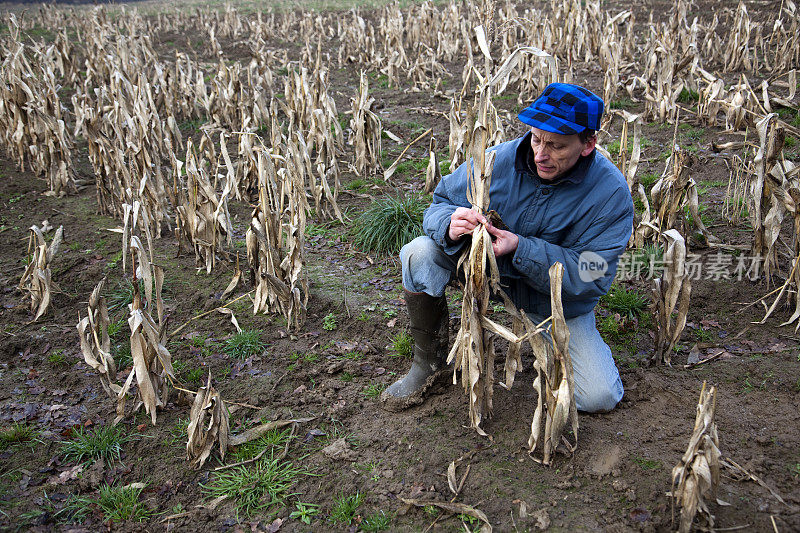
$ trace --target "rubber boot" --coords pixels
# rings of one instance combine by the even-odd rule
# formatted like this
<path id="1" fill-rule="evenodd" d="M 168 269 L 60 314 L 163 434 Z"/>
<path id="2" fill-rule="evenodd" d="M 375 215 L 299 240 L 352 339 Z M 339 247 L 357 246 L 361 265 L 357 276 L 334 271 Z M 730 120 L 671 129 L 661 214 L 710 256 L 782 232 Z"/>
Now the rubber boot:
<path id="1" fill-rule="evenodd" d="M 445 367 L 449 343 L 449 315 L 445 295 L 437 298 L 424 293 L 412 292 L 405 290 L 405 299 L 408 310 L 411 336 L 414 340 L 414 350 L 412 366 L 407 374 L 384 391 L 381 398 L 386 408 L 393 411 L 401 410 L 416 404 L 422 403 L 424 393 L 428 390 Z"/>

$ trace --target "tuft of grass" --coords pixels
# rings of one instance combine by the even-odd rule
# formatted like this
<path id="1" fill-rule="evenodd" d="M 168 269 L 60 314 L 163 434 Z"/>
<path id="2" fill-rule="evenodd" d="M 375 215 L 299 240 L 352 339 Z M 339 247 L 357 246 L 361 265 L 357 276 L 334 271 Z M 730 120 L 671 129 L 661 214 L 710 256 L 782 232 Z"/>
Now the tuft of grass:
<path id="1" fill-rule="evenodd" d="M 266 348 L 266 344 L 260 339 L 261 330 L 245 330 L 230 337 L 226 342 L 223 351 L 231 357 L 245 359 L 253 355 L 261 352 Z"/>
<path id="2" fill-rule="evenodd" d="M 363 390 L 362 393 L 367 399 L 373 399 L 378 398 L 383 391 L 386 387 L 386 385 L 382 383 L 372 383 Z"/>
<path id="3" fill-rule="evenodd" d="M 116 367 L 120 370 L 125 369 L 133 365 L 130 342 L 126 340 L 116 345 L 112 346 L 112 355 L 115 361 Z"/>
<path id="4" fill-rule="evenodd" d="M 394 517 L 391 515 L 386 515 L 382 509 L 364 518 L 360 525 L 360 530 L 366 533 L 374 533 L 388 530 Z"/>
<path id="5" fill-rule="evenodd" d="M 644 470 L 653 470 L 659 469 L 663 466 L 660 461 L 637 456 L 632 459 L 638 465 Z"/>
<path id="6" fill-rule="evenodd" d="M 390 343 L 390 351 L 388 355 L 391 357 L 413 358 L 414 339 L 407 331 L 401 331 L 392 337 Z"/>
<path id="7" fill-rule="evenodd" d="M 612 100 L 609 105 L 610 109 L 631 109 L 634 105 L 633 101 L 628 97 L 623 97 L 616 100 Z"/>
<path id="8" fill-rule="evenodd" d="M 58 349 L 49 354 L 47 358 L 48 363 L 56 367 L 64 366 L 68 366 L 68 361 L 63 349 Z"/>
<path id="9" fill-rule="evenodd" d="M 699 95 L 698 91 L 692 89 L 688 89 L 684 87 L 681 91 L 677 99 L 678 102 L 691 104 L 697 102 L 699 99 Z"/>
<path id="10" fill-rule="evenodd" d="M 60 451 L 64 456 L 65 461 L 75 461 L 79 463 L 87 464 L 103 459 L 108 465 L 120 460 L 123 444 L 133 439 L 133 435 L 125 436 L 120 426 L 100 426 L 90 430 L 80 428 L 74 431 L 71 440 L 61 442 Z"/>
<path id="11" fill-rule="evenodd" d="M 363 503 L 364 495 L 357 491 L 355 494 L 348 496 L 342 494 L 334 500 L 333 507 L 330 514 L 330 520 L 336 524 L 351 525 L 355 517 L 358 507 Z"/>
<path id="12" fill-rule="evenodd" d="M 422 235 L 422 221 L 427 202 L 417 195 L 407 195 L 394 197 L 388 196 L 374 201 L 361 216 L 356 219 L 354 224 L 355 230 L 354 244 L 366 252 L 374 252 L 386 254 L 397 254 L 403 246 L 418 236 Z"/>
<path id="13" fill-rule="evenodd" d="M 344 370 L 339 377 L 340 380 L 344 382 L 351 382 L 354 378 L 353 374 L 345 371 Z"/>
<path id="14" fill-rule="evenodd" d="M 37 428 L 33 425 L 18 422 L 6 429 L 0 431 L 0 450 L 5 450 L 13 446 L 25 443 L 30 443 L 36 441 L 39 432 Z"/>
<path id="15" fill-rule="evenodd" d="M 601 300 L 609 310 L 613 311 L 632 319 L 644 311 L 648 304 L 647 298 L 640 293 L 633 289 L 629 290 L 623 286 L 614 284 L 608 293 L 601 298 Z"/>
<path id="16" fill-rule="evenodd" d="M 119 521 L 132 521 L 141 522 L 151 517 L 153 513 L 140 501 L 140 496 L 143 489 L 132 487 L 116 487 L 105 484 L 100 487 L 97 503 L 103 514 L 104 520 Z"/>
<path id="17" fill-rule="evenodd" d="M 241 512 L 249 517 L 256 514 L 271 516 L 284 506 L 284 500 L 293 495 L 290 491 L 296 482 L 298 476 L 308 474 L 288 461 L 281 462 L 271 454 L 269 458 L 265 456 L 253 463 L 247 465 L 218 472 L 207 484 L 201 486 L 204 493 L 210 498 L 226 496 L 234 502 L 237 513 Z"/>
<path id="18" fill-rule="evenodd" d="M 249 460 L 255 457 L 265 449 L 283 449 L 290 436 L 290 430 L 285 430 L 273 429 L 255 440 L 248 442 L 237 447 L 231 454 L 236 460 L 236 462 Z"/>
<path id="19" fill-rule="evenodd" d="M 110 293 L 108 297 L 108 307 L 109 311 L 114 311 L 125 308 L 133 302 L 134 291 L 133 282 L 128 279 L 120 280 L 115 287 Z M 139 279 L 139 285 L 140 293 L 144 292 L 144 283 Z"/>

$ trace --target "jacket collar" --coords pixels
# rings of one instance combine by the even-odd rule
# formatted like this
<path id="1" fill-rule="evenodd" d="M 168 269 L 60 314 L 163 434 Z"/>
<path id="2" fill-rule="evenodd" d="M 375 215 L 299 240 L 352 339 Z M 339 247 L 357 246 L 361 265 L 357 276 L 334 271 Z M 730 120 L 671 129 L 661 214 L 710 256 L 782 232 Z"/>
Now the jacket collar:
<path id="1" fill-rule="evenodd" d="M 595 159 L 596 149 L 591 152 L 588 156 L 581 156 L 576 164 L 564 175 L 554 180 L 542 180 L 538 175 L 533 159 L 533 152 L 530 141 L 531 135 L 530 131 L 522 137 L 516 150 L 515 165 L 515 169 L 519 172 L 528 174 L 535 178 L 540 184 L 549 185 L 554 185 L 562 183 L 580 184 L 585 177 L 589 167 Z"/>

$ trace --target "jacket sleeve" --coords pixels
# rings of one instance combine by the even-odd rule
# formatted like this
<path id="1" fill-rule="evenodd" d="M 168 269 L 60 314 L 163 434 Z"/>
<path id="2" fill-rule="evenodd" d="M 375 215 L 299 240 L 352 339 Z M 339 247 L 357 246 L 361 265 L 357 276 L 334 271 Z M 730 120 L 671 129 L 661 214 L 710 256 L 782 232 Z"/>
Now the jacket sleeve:
<path id="1" fill-rule="evenodd" d="M 470 207 L 466 194 L 468 175 L 466 163 L 462 163 L 453 173 L 443 178 L 434 190 L 432 204 L 425 212 L 423 220 L 423 232 L 433 240 L 449 255 L 453 255 L 460 251 L 469 239 L 465 238 L 453 242 L 446 238 L 450 223 L 450 217 L 457 207 Z"/>
<path id="2" fill-rule="evenodd" d="M 631 235 L 633 220 L 633 206 L 628 191 L 621 188 L 615 191 L 598 212 L 600 214 L 577 239 L 574 245 L 567 248 L 553 244 L 536 237 L 519 237 L 518 247 L 513 257 L 513 265 L 521 274 L 526 283 L 539 292 L 548 293 L 550 289 L 549 269 L 555 261 L 564 264 L 564 275 L 562 283 L 562 297 L 566 300 L 582 300 L 588 298 L 601 296 L 607 293 L 614 279 L 619 258 L 624 251 Z M 608 267 L 604 275 L 593 281 L 585 272 L 583 280 L 580 274 L 580 257 L 582 252 L 593 252 L 601 257 Z"/>

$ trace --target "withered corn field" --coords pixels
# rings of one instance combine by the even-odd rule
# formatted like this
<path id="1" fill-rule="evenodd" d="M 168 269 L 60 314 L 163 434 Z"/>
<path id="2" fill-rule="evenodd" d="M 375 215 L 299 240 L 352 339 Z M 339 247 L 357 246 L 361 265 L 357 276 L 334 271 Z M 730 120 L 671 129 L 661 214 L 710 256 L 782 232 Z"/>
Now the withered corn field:
<path id="1" fill-rule="evenodd" d="M 499 1 L 360 3 L 144 2 L 108 5 L 3 4 L 0 20 L 0 529 L 11 531 L 800 531 L 800 65 L 800 9 L 794 0 Z M 551 81 L 578 82 L 607 102 L 597 149 L 620 167 L 637 208 L 631 239 L 611 291 L 596 308 L 596 322 L 621 371 L 626 393 L 615 411 L 599 414 L 577 413 L 558 263 L 550 268 L 553 316 L 536 325 L 502 293 L 487 230 L 478 226 L 458 268 L 466 280 L 449 290 L 451 371 L 425 402 L 398 413 L 382 409 L 380 393 L 409 369 L 411 348 L 397 250 L 421 230 L 421 215 L 438 180 L 472 158 L 470 204 L 486 216 L 494 157 L 486 148 L 526 133 L 516 116 Z"/>

